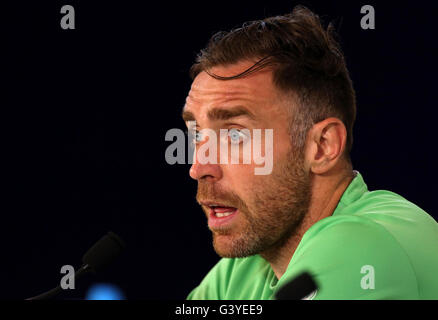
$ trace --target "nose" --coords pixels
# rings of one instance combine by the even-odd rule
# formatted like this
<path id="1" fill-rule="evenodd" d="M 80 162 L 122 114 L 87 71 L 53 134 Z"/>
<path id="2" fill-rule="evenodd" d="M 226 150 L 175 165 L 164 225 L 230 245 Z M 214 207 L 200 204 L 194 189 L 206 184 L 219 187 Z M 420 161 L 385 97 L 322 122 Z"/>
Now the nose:
<path id="1" fill-rule="evenodd" d="M 189 173 L 190 177 L 193 179 L 198 180 L 203 179 L 220 180 L 222 177 L 222 171 L 219 165 L 217 164 L 206 164 L 194 163 L 191 167 Z"/>
<path id="2" fill-rule="evenodd" d="M 189 171 L 189 174 L 192 179 L 197 180 L 203 179 L 214 180 L 216 181 L 221 179 L 223 175 L 222 169 L 220 164 L 214 163 L 207 163 L 203 164 L 196 158 Z"/>

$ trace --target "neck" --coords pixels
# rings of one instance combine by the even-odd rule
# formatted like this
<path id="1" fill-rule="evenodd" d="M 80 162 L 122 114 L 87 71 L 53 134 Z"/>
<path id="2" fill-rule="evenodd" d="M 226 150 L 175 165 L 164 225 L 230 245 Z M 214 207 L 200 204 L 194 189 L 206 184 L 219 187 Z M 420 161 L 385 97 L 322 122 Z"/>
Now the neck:
<path id="1" fill-rule="evenodd" d="M 277 278 L 280 279 L 285 272 L 293 255 L 301 240 L 305 232 L 315 223 L 324 218 L 331 216 L 336 208 L 342 195 L 355 176 L 351 170 L 340 178 L 335 178 L 332 176 L 315 176 L 312 185 L 312 195 L 308 211 L 294 234 L 281 247 L 268 250 L 260 254 L 263 258 L 269 262 Z"/>

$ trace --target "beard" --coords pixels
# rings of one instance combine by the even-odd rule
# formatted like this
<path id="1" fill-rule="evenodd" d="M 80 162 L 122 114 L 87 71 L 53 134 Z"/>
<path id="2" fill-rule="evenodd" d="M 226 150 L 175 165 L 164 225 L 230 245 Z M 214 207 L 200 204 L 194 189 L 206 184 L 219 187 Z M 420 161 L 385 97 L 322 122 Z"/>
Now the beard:
<path id="1" fill-rule="evenodd" d="M 293 155 L 290 151 L 285 162 L 276 166 L 270 175 L 260 178 L 251 183 L 251 189 L 246 191 L 248 196 L 244 199 L 232 191 L 223 189 L 218 183 L 198 180 L 197 202 L 207 199 L 219 202 L 238 209 L 238 224 L 228 228 L 219 228 L 211 229 L 213 236 L 213 245 L 216 252 L 219 256 L 228 258 L 245 257 L 278 249 L 284 246 L 288 239 L 295 235 L 309 208 L 311 196 L 311 181 L 309 173 L 303 168 L 304 157 L 301 153 Z M 207 208 L 202 207 L 208 218 L 209 212 Z"/>

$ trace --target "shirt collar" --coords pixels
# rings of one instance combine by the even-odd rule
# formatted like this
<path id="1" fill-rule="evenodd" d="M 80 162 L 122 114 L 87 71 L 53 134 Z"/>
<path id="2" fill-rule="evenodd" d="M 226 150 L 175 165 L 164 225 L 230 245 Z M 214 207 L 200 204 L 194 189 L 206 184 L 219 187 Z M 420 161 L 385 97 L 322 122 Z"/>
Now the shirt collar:
<path id="1" fill-rule="evenodd" d="M 352 170 L 355 176 L 347 188 L 344 192 L 335 210 L 332 215 L 336 215 L 341 213 L 342 209 L 347 206 L 359 199 L 362 195 L 368 191 L 368 188 L 361 174 L 356 170 Z"/>

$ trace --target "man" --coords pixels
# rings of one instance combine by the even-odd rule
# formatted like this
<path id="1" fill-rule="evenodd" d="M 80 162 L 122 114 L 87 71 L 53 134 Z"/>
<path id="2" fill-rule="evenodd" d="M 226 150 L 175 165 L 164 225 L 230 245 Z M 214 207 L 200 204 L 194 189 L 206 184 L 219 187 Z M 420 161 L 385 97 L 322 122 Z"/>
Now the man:
<path id="1" fill-rule="evenodd" d="M 189 175 L 198 182 L 197 200 L 207 216 L 215 250 L 222 258 L 187 299 L 273 299 L 278 289 L 304 271 L 310 272 L 319 286 L 309 299 L 438 299 L 438 225 L 432 217 L 412 203 L 389 191 L 368 191 L 362 175 L 353 169 L 349 154 L 352 146 L 352 129 L 356 114 L 355 95 L 342 53 L 329 27 L 327 31 L 322 27 L 318 17 L 306 8 L 297 7 L 292 14 L 246 23 L 242 28 L 213 36 L 206 49 L 202 50 L 191 70 L 193 82 L 182 114 L 187 124 L 195 124 L 197 131 L 227 129 L 237 131 L 237 140 L 229 138 L 229 143 L 241 143 L 239 134 L 245 129 L 273 129 L 273 169 L 269 175 L 254 175 L 256 163 L 238 164 L 197 161 L 197 153 Z M 208 142 L 202 136 L 194 142 L 199 147 Z"/>

